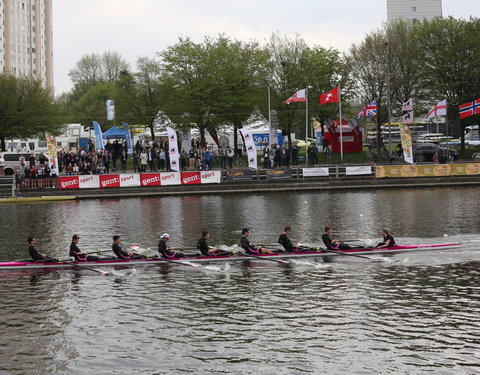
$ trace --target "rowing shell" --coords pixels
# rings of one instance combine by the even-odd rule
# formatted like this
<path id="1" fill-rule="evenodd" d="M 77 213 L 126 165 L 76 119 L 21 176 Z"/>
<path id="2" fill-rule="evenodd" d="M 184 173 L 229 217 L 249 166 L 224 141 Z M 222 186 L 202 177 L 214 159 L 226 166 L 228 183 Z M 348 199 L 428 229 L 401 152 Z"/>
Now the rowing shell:
<path id="1" fill-rule="evenodd" d="M 393 247 L 377 249 L 373 248 L 363 248 L 357 249 L 339 250 L 334 253 L 322 250 L 314 251 L 305 251 L 289 253 L 276 253 L 255 255 L 260 260 L 265 259 L 282 259 L 303 258 L 322 257 L 326 256 L 345 255 L 383 254 L 405 252 L 451 249 L 461 247 L 462 243 L 454 243 L 452 244 L 431 244 L 409 245 L 398 245 Z M 22 269 L 69 268 L 74 268 L 76 264 L 87 266 L 87 265 L 96 267 L 103 266 L 141 266 L 165 263 L 166 260 L 159 258 L 150 258 L 148 259 L 122 260 L 100 260 L 96 261 L 51 263 L 23 261 L 9 262 L 0 262 L 0 270 Z M 173 258 L 171 259 L 180 262 L 201 263 L 205 263 L 223 261 L 240 261 L 247 260 L 251 261 L 253 257 L 239 254 L 233 255 L 209 256 L 190 256 L 182 258 Z"/>

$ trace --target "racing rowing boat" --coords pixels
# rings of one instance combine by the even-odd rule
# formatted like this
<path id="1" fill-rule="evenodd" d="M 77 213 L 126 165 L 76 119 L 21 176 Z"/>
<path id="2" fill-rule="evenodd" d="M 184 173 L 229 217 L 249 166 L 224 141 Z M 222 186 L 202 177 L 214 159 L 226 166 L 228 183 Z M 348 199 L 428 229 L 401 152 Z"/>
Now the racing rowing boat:
<path id="1" fill-rule="evenodd" d="M 431 250 L 439 250 L 457 248 L 463 246 L 460 242 L 450 244 L 431 244 L 409 245 L 398 245 L 393 247 L 377 249 L 373 248 L 360 248 L 344 250 L 339 250 L 334 253 L 321 249 L 287 253 L 281 252 L 267 254 L 255 255 L 259 260 L 305 258 L 319 257 L 341 255 L 360 255 L 383 254 Z M 31 269 L 72 268 L 86 266 L 92 266 L 96 267 L 103 266 L 141 266 L 158 264 L 168 262 L 167 260 L 160 258 L 145 258 L 147 259 L 124 260 L 103 260 L 82 262 L 70 261 L 48 262 L 19 261 L 7 262 L 0 262 L 0 270 L 25 269 Z M 241 253 L 236 254 L 216 256 L 201 256 L 197 254 L 183 258 L 171 258 L 178 263 L 205 263 L 223 261 L 235 261 L 252 260 L 252 256 L 248 256 Z"/>

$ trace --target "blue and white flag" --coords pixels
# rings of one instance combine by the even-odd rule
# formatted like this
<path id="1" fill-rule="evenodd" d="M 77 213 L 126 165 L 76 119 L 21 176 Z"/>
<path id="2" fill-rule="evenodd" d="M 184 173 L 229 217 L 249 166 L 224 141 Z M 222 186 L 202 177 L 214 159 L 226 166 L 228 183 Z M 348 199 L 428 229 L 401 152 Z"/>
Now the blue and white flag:
<path id="1" fill-rule="evenodd" d="M 133 154 L 133 144 L 131 135 L 130 131 L 126 122 L 122 122 L 122 126 L 124 129 L 126 133 L 125 137 L 126 139 L 127 153 L 129 154 Z"/>
<path id="2" fill-rule="evenodd" d="M 95 141 L 95 145 L 97 150 L 102 150 L 104 149 L 103 140 L 103 134 L 101 130 L 101 128 L 98 122 L 94 121 L 92 121 L 93 126 L 96 140 Z"/>
<path id="3" fill-rule="evenodd" d="M 106 100 L 106 116 L 108 121 L 111 121 L 115 119 L 115 104 L 114 100 Z"/>

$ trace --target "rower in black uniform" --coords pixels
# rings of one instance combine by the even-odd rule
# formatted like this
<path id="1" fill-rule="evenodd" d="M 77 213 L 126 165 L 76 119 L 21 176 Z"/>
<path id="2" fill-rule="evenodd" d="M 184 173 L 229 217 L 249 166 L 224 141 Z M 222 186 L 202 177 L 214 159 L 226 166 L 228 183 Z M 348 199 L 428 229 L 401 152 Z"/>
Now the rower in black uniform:
<path id="1" fill-rule="evenodd" d="M 248 240 L 248 236 L 250 231 L 248 228 L 243 228 L 242 231 L 242 235 L 240 241 L 240 245 L 248 254 L 255 255 L 263 254 L 272 253 L 272 251 L 268 249 L 259 247 L 255 247 L 255 243 L 253 243 Z"/>
<path id="2" fill-rule="evenodd" d="M 31 257 L 34 261 L 43 262 L 56 262 L 56 259 L 50 257 L 44 254 L 39 253 L 35 247 L 37 241 L 36 238 L 32 237 L 28 237 L 27 241 L 29 245 L 28 250 Z"/>
<path id="3" fill-rule="evenodd" d="M 114 234 L 113 239 L 112 249 L 114 253 L 119 259 L 124 260 L 141 259 L 145 257 L 141 254 L 137 254 L 123 250 L 122 249 L 120 245 L 121 240 L 120 236 Z"/>
<path id="4" fill-rule="evenodd" d="M 217 249 L 208 245 L 207 241 L 209 238 L 209 233 L 208 231 L 204 231 L 202 232 L 202 236 L 197 242 L 197 247 L 200 251 L 203 256 L 216 256 L 225 255 L 229 254 L 225 251 Z"/>
<path id="5" fill-rule="evenodd" d="M 324 232 L 322 236 L 323 243 L 324 243 L 327 249 L 334 250 L 343 250 L 352 249 L 350 246 L 340 241 L 334 240 L 331 239 L 330 235 L 332 231 L 331 227 L 330 226 L 326 226 Z"/>
<path id="6" fill-rule="evenodd" d="M 185 254 L 175 251 L 167 247 L 167 242 L 169 239 L 169 235 L 168 233 L 164 233 L 161 237 L 161 238 L 158 244 L 158 251 L 165 259 L 180 258 L 185 257 Z"/>
<path id="7" fill-rule="evenodd" d="M 72 242 L 70 246 L 70 249 L 69 256 L 74 257 L 76 261 L 96 261 L 101 259 L 97 256 L 93 256 L 81 251 L 78 246 L 79 240 L 80 240 L 80 236 L 76 234 L 75 233 L 72 237 Z"/>
<path id="8" fill-rule="evenodd" d="M 291 242 L 288 236 L 291 234 L 292 230 L 291 226 L 285 226 L 284 230 L 280 236 L 279 235 L 278 243 L 282 245 L 287 252 L 297 252 L 301 250 L 301 248 L 299 244 L 298 244 L 294 246 Z M 307 250 L 306 248 L 302 250 Z"/>
<path id="9" fill-rule="evenodd" d="M 383 242 L 379 243 L 375 248 L 386 248 L 396 246 L 395 240 L 394 239 L 392 235 L 390 235 L 389 231 L 386 229 L 382 229 L 380 233 L 383 238 Z"/>

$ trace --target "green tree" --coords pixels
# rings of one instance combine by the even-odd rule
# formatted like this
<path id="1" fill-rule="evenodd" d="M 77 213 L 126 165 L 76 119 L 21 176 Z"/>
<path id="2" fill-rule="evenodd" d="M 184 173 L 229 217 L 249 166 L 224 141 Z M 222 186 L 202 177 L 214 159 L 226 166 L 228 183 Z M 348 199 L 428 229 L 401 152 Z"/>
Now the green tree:
<path id="1" fill-rule="evenodd" d="M 20 78 L 6 74 L 0 74 L 0 149 L 5 151 L 5 138 L 26 138 L 40 135 L 45 132 L 58 133 L 62 128 L 62 118 L 60 117 L 59 106 L 54 102 L 53 97 L 50 91 L 42 86 L 41 82 L 28 78 Z"/>
<path id="2" fill-rule="evenodd" d="M 431 21 L 424 21 L 414 26 L 412 33 L 412 42 L 417 48 L 417 58 L 419 62 L 420 80 L 422 85 L 428 93 L 433 103 L 446 97 L 448 105 L 447 121 L 461 127 L 461 147 L 463 152 L 465 148 L 464 139 L 464 131 L 466 126 L 479 119 L 478 115 L 464 120 L 460 120 L 457 106 L 472 101 L 480 96 L 480 49 L 477 44 L 480 37 L 480 19 L 474 17 L 468 20 L 449 18 L 437 18 Z"/>

